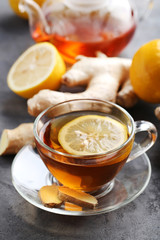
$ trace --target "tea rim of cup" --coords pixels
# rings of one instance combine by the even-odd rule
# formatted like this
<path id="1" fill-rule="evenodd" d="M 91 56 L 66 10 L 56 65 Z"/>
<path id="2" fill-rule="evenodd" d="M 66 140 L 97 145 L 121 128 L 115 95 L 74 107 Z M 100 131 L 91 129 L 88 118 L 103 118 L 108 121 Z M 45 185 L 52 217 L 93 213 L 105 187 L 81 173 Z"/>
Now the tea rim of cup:
<path id="1" fill-rule="evenodd" d="M 124 148 L 132 139 L 134 135 L 135 131 L 135 126 L 134 121 L 131 115 L 122 107 L 110 101 L 106 101 L 98 99 L 93 99 L 88 98 L 84 99 L 74 99 L 61 102 L 57 104 L 51 106 L 42 111 L 36 118 L 34 122 L 33 129 L 34 136 L 37 142 L 49 151 L 65 157 L 72 158 L 80 159 L 81 158 L 85 159 L 92 158 L 102 157 L 107 155 L 107 156 L 111 155 Z M 99 153 L 84 155 L 76 155 L 67 153 L 63 153 L 52 148 L 51 148 L 42 141 L 37 132 L 37 125 L 40 119 L 51 109 L 55 107 L 59 106 L 68 102 L 68 103 L 72 102 L 76 102 L 77 101 L 91 101 L 100 102 L 105 104 L 109 104 L 117 108 L 125 114 L 130 120 L 132 127 L 131 133 L 127 140 L 122 144 L 120 146 L 109 151 L 107 151 L 103 153 Z"/>

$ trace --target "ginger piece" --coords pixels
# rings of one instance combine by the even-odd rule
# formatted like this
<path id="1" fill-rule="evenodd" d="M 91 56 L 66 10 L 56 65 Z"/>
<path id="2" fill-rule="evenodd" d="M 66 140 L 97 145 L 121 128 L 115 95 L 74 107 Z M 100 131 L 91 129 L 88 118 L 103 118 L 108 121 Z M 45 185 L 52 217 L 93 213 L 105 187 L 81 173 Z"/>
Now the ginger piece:
<path id="1" fill-rule="evenodd" d="M 25 123 L 21 124 L 17 127 L 14 129 L 4 129 L 1 136 L 0 145 L 0 155 L 9 154 L 16 154 L 23 146 L 27 144 L 31 144 L 34 148 L 35 146 L 35 142 L 33 132 L 33 123 Z"/>
<path id="2" fill-rule="evenodd" d="M 138 101 L 138 98 L 134 91 L 133 86 L 131 84 L 130 79 L 127 79 L 122 86 L 120 90 L 117 95 L 116 99 L 116 103 L 126 108 L 130 108 L 134 106 Z"/>
<path id="3" fill-rule="evenodd" d="M 159 121 L 160 119 L 160 106 L 158 106 L 157 108 L 156 106 L 155 112 L 154 110 L 155 115 Z"/>
<path id="4" fill-rule="evenodd" d="M 99 56 L 95 58 L 80 56 L 78 57 L 79 61 L 74 64 L 63 76 L 62 83 L 70 87 L 82 85 L 87 85 L 86 90 L 79 93 L 75 93 L 61 92 L 49 90 L 42 90 L 27 101 L 28 107 L 28 111 L 31 115 L 36 116 L 42 111 L 48 107 L 67 100 L 78 99 L 82 99 L 91 98 L 105 100 L 116 102 L 117 93 L 120 87 L 129 77 L 129 70 L 131 63 L 131 59 L 119 58 L 114 57 L 112 58 L 104 57 L 104 54 L 99 54 Z M 125 102 L 129 100 L 124 100 Z M 121 98 L 122 100 L 122 93 Z"/>
<path id="5" fill-rule="evenodd" d="M 55 185 L 46 185 L 48 186 L 43 186 L 39 191 L 39 195 L 43 205 L 50 208 L 57 207 L 58 207 L 62 204 L 62 200 L 59 199 L 58 194 L 58 187 Z"/>
<path id="6" fill-rule="evenodd" d="M 70 189 L 70 188 L 64 186 L 60 186 L 59 188 L 58 186 L 58 195 L 61 200 L 66 202 L 70 202 L 74 204 L 78 205 L 82 207 L 89 208 L 94 208 L 98 203 L 97 199 L 93 196 L 89 194 L 79 190 Z"/>
<path id="7" fill-rule="evenodd" d="M 65 210 L 70 211 L 82 211 L 82 207 L 75 204 L 69 202 L 65 202 L 64 204 L 65 208 Z"/>

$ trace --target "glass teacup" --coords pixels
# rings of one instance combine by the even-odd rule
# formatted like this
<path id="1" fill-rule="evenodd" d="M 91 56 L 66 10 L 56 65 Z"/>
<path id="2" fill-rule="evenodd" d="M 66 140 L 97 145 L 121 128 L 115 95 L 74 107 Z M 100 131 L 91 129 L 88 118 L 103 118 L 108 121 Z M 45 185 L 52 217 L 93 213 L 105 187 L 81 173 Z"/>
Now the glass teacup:
<path id="1" fill-rule="evenodd" d="M 48 108 L 38 115 L 34 123 L 34 137 L 35 135 L 37 149 L 45 165 L 57 181 L 57 184 L 66 186 L 73 189 L 78 189 L 87 192 L 105 192 L 105 194 L 111 190 L 116 176 L 123 167 L 125 163 L 137 158 L 139 156 L 145 152 L 155 143 L 157 136 L 157 131 L 155 127 L 152 123 L 145 121 L 137 121 L 135 122 L 128 112 L 120 106 L 110 102 L 93 99 L 81 99 L 77 100 L 66 101 Z M 128 136 L 127 140 L 117 147 L 112 150 L 99 154 L 98 153 L 89 155 L 74 155 L 67 153 L 58 143 L 55 143 L 54 148 L 49 144 L 51 131 L 50 126 L 51 121 L 56 123 L 54 128 L 52 128 L 52 134 L 56 137 L 60 129 L 66 122 L 83 115 L 94 115 L 107 116 L 120 122 L 126 126 Z M 147 136 L 137 144 L 134 142 L 135 134 L 146 131 Z"/>

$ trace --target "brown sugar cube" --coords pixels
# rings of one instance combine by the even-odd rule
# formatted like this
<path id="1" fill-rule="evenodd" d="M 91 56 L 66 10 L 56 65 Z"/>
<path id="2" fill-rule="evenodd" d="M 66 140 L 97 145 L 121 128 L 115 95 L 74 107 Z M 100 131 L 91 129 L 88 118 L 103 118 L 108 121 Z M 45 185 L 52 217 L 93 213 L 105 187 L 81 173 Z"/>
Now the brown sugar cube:
<path id="1" fill-rule="evenodd" d="M 66 202 L 70 202 L 83 207 L 88 208 L 94 208 L 98 203 L 97 199 L 91 195 L 82 191 L 78 190 L 71 189 L 67 187 L 61 186 L 59 187 L 58 188 L 58 195 L 61 200 Z"/>
<path id="2" fill-rule="evenodd" d="M 58 194 L 58 187 L 55 185 L 46 185 L 48 186 L 43 186 L 39 191 L 39 195 L 42 202 L 44 206 L 49 207 L 51 208 L 60 206 L 62 202 L 63 201 L 59 199 Z"/>

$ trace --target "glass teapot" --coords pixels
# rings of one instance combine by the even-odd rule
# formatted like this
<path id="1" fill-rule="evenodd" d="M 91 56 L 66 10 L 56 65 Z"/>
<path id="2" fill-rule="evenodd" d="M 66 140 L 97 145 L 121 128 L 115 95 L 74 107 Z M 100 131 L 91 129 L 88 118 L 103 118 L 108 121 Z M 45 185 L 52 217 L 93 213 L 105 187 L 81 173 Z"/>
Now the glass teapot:
<path id="1" fill-rule="evenodd" d="M 33 39 L 37 42 L 48 41 L 54 44 L 62 55 L 65 61 L 73 64 L 77 55 L 81 55 L 93 57 L 96 56 L 96 52 L 100 51 L 110 57 L 118 55 L 130 41 L 135 31 L 138 21 L 144 17 L 152 7 L 153 0 L 139 0 L 131 2 L 130 0 L 46 0 L 41 8 L 34 0 L 20 0 L 19 8 L 22 12 L 26 11 L 28 13 L 30 30 Z"/>

